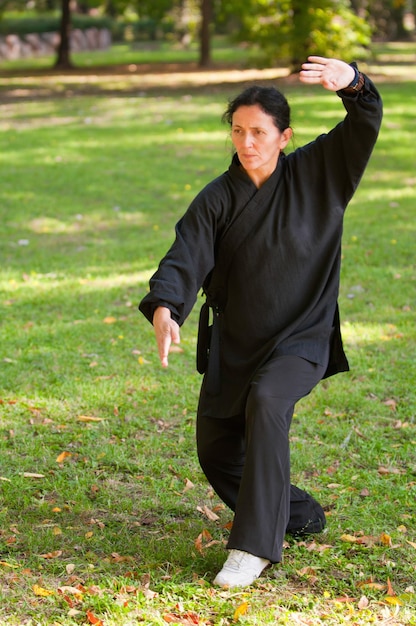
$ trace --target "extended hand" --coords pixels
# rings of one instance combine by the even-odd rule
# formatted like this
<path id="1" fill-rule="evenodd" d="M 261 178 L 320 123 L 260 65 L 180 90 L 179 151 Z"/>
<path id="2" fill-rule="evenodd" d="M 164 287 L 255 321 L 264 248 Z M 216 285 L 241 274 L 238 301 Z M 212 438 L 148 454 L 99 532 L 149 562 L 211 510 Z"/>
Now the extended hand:
<path id="1" fill-rule="evenodd" d="M 332 91 L 338 91 L 346 88 L 353 81 L 355 74 L 354 70 L 350 65 L 343 61 L 336 59 L 314 56 L 308 56 L 308 62 L 302 64 L 302 69 L 299 76 L 301 82 L 309 84 L 321 84 L 326 89 Z"/>
<path id="2" fill-rule="evenodd" d="M 169 349 L 172 342 L 176 344 L 180 342 L 180 337 L 179 326 L 171 317 L 171 313 L 169 309 L 165 307 L 159 307 L 154 311 L 153 324 L 156 337 L 159 355 L 162 367 L 168 367 L 168 359 Z"/>

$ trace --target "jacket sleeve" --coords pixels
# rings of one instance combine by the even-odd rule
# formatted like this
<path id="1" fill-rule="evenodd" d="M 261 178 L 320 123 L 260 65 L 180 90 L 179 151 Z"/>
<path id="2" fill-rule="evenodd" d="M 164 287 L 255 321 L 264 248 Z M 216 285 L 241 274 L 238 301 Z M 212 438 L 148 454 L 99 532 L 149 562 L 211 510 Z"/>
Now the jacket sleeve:
<path id="1" fill-rule="evenodd" d="M 345 118 L 328 133 L 319 136 L 316 140 L 297 150 L 293 155 L 297 165 L 296 171 L 301 172 L 303 188 L 315 193 L 317 197 L 322 199 L 322 203 L 334 209 L 345 210 L 360 181 L 372 152 L 377 139 L 382 119 L 382 100 L 375 86 L 369 78 L 364 75 L 364 85 L 360 91 L 352 95 L 342 91 L 336 93 L 342 99 L 346 114 Z"/>
<path id="2" fill-rule="evenodd" d="M 221 195 L 217 185 L 211 183 L 197 195 L 184 215 L 176 225 L 175 230 L 176 235 L 173 243 L 166 255 L 161 261 L 157 270 L 150 280 L 150 292 L 140 301 L 139 309 L 152 324 L 154 310 L 159 306 L 165 306 L 171 310 L 172 316 L 178 324 L 182 325 L 194 306 L 198 293 L 206 277 L 214 266 L 215 258 L 215 243 L 218 224 L 218 216 L 221 212 Z"/>

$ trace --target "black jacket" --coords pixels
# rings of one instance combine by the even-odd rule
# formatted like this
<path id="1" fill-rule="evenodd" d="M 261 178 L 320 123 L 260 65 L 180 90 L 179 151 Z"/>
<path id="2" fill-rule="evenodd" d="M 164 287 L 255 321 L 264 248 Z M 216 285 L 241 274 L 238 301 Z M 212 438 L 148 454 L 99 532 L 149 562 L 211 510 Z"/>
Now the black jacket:
<path id="1" fill-rule="evenodd" d="M 341 341 L 337 303 L 341 260 L 341 242 L 344 212 L 362 176 L 377 138 L 382 116 L 381 99 L 373 83 L 366 77 L 362 91 L 351 97 L 339 92 L 347 112 L 345 119 L 329 132 L 286 156 L 281 154 L 275 171 L 259 190 L 241 169 L 236 155 L 228 170 L 205 187 L 196 197 L 176 227 L 176 239 L 150 281 L 150 291 L 140 303 L 140 309 L 151 322 L 155 307 L 162 305 L 170 309 L 175 320 L 181 325 L 189 314 L 204 283 L 208 291 L 209 277 L 216 265 L 221 239 L 241 211 L 259 211 L 261 216 L 234 254 L 227 272 L 225 289 L 226 298 L 217 321 L 218 357 L 210 359 L 201 392 L 200 409 L 204 414 L 219 417 L 235 415 L 242 411 L 253 374 L 272 354 L 294 354 L 320 364 L 326 364 L 330 350 L 330 365 L 327 376 L 348 369 Z M 220 385 L 206 385 L 210 377 L 219 372 Z"/>

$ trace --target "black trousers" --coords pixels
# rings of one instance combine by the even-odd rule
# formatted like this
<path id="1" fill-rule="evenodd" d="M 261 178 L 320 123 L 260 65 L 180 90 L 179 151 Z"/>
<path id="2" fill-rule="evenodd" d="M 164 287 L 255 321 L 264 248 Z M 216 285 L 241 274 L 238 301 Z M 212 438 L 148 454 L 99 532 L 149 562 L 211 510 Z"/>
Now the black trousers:
<path id="1" fill-rule="evenodd" d="M 290 524 L 291 499 L 296 500 L 300 491 L 290 483 L 289 430 L 296 402 L 309 393 L 323 377 L 326 367 L 312 363 L 300 357 L 289 355 L 274 356 L 258 372 L 252 382 L 247 400 L 244 414 L 225 419 L 197 415 L 197 447 L 200 464 L 208 480 L 218 495 L 235 513 L 233 524 L 227 547 L 246 551 L 274 562 L 281 561 L 284 536 Z"/>

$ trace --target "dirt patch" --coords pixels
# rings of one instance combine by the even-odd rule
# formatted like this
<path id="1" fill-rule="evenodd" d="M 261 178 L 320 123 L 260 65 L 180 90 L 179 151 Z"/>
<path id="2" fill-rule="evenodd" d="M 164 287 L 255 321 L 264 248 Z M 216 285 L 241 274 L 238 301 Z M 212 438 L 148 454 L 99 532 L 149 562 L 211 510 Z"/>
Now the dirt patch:
<path id="1" fill-rule="evenodd" d="M 283 67 L 257 69 L 222 65 L 204 69 L 199 68 L 196 63 L 153 63 L 122 65 L 88 68 L 74 68 L 64 72 L 55 70 L 7 71 L 0 71 L 0 97 L 3 102 L 17 102 L 23 100 L 35 100 L 79 96 L 110 96 L 114 97 L 156 95 L 174 93 L 178 95 L 186 93 L 209 93 L 225 91 L 232 86 L 240 87 L 253 82 L 287 85 L 297 83 L 298 78 Z M 409 65 L 401 63 L 362 65 L 363 69 L 379 83 L 387 81 L 398 82 L 409 80 Z"/>

